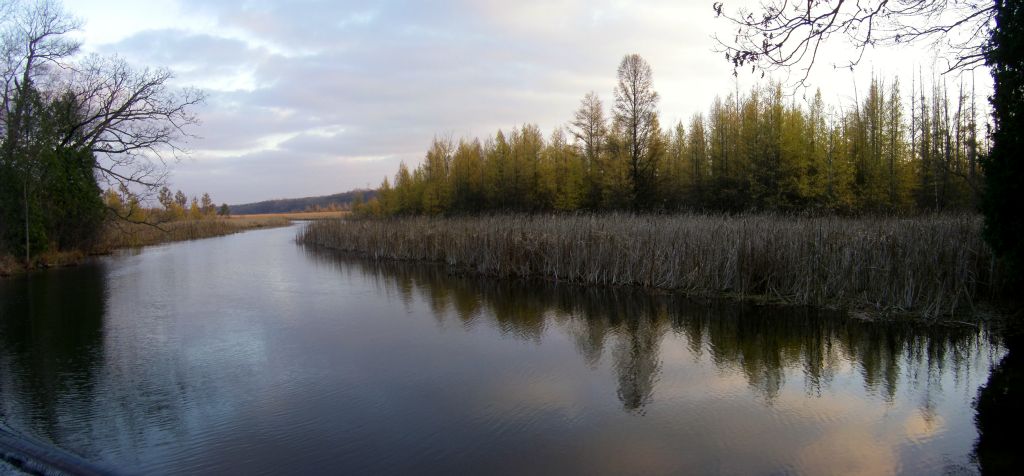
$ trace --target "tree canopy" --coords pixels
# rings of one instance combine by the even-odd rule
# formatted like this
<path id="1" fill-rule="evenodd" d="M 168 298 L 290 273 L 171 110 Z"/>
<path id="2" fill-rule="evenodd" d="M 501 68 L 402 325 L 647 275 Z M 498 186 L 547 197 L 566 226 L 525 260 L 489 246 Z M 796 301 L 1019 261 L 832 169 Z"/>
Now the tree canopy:
<path id="1" fill-rule="evenodd" d="M 166 163 L 177 158 L 190 127 L 199 121 L 191 110 L 204 98 L 200 90 L 171 88 L 172 73 L 167 69 L 134 68 L 121 58 L 79 54 L 80 44 L 72 35 L 81 23 L 65 11 L 58 0 L 23 1 L 0 1 L 0 138 L 0 246 L 23 253 L 27 261 L 35 249 L 41 251 L 50 246 L 68 247 L 89 243 L 106 213 L 118 214 L 118 208 L 103 209 L 102 188 L 117 188 L 143 194 L 156 191 L 166 180 Z"/>
<path id="2" fill-rule="evenodd" d="M 596 92 L 586 93 L 568 124 L 572 141 L 560 127 L 546 137 L 535 124 L 498 132 L 484 139 L 435 138 L 420 166 L 410 169 L 402 164 L 393 179 L 385 179 L 375 199 L 359 206 L 359 211 L 371 214 L 445 214 L 495 211 L 654 210 L 711 210 L 726 211 L 765 210 L 849 213 L 963 209 L 974 208 L 982 176 L 978 161 L 988 146 L 979 138 L 974 99 L 961 88 L 952 92 L 937 85 L 929 89 L 912 81 L 910 91 L 898 80 L 873 79 L 865 97 L 856 104 L 827 105 L 819 94 L 808 100 L 785 96 L 781 83 L 771 83 L 713 100 L 708 112 L 664 129 L 660 125 L 652 68 L 638 55 L 626 55 L 617 73 L 619 80 L 609 114 Z"/>
<path id="3" fill-rule="evenodd" d="M 851 45 L 856 53 L 845 66 L 855 67 L 869 47 L 928 41 L 947 61 L 946 72 L 977 67 L 984 64 L 989 67 L 993 78 L 991 152 L 981 160 L 985 173 L 981 209 L 985 216 L 985 236 L 1009 269 L 1008 276 L 1024 276 L 1024 241 L 1019 239 L 1024 229 L 1024 200 L 1020 185 L 1024 178 L 1021 156 L 1024 126 L 1019 120 L 1024 107 L 1024 45 L 1022 41 L 1024 1 L 1015 0 L 861 0 L 809 1 L 771 0 L 761 4 L 758 11 L 728 11 L 722 2 L 712 4 L 716 14 L 729 20 L 737 30 L 732 40 L 718 40 L 727 60 L 737 69 L 749 65 L 753 70 L 802 68 L 804 81 L 818 59 L 820 49 L 835 36 Z M 922 136 L 922 145 L 928 145 L 934 137 Z"/>
<path id="4" fill-rule="evenodd" d="M 991 68 L 995 86 L 991 100 L 994 123 L 991 152 L 983 163 L 987 179 L 981 208 L 986 215 L 985 234 L 987 240 L 1002 257 L 1009 267 L 1010 275 L 1015 278 L 1014 284 L 1017 288 L 1024 283 L 1024 219 L 1022 212 L 1024 208 L 1024 92 L 1024 0 L 997 0 L 995 18 L 996 26 L 986 47 L 987 63 Z"/>

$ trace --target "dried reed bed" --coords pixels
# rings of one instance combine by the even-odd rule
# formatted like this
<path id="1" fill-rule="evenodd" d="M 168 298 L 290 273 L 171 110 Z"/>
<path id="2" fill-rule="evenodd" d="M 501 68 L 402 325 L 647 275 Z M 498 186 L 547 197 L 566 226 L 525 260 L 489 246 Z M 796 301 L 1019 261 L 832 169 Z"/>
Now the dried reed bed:
<path id="1" fill-rule="evenodd" d="M 111 223 L 104 231 L 103 236 L 95 251 L 102 253 L 108 252 L 112 249 L 144 246 L 176 241 L 181 241 L 226 235 L 250 229 L 286 226 L 292 222 L 284 217 L 265 217 L 263 218 L 207 218 L 196 220 L 183 220 L 154 225 L 120 222 Z"/>
<path id="2" fill-rule="evenodd" d="M 87 251 L 92 254 L 106 254 L 116 249 L 146 246 L 177 241 L 181 241 L 227 235 L 251 229 L 287 226 L 292 223 L 288 218 L 271 216 L 255 218 L 210 218 L 182 220 L 163 223 L 155 225 L 120 221 L 112 221 L 106 224 L 98 241 Z M 13 256 L 0 253 L 0 277 L 17 274 L 33 268 L 45 268 L 75 265 L 83 261 L 87 255 L 84 250 L 73 249 L 62 251 L 48 251 L 33 257 L 32 262 L 27 265 Z"/>
<path id="3" fill-rule="evenodd" d="M 21 270 L 22 268 L 21 264 L 12 256 L 4 254 L 0 251 L 0 277 L 11 275 Z"/>
<path id="4" fill-rule="evenodd" d="M 764 297 L 794 304 L 862 309 L 886 313 L 910 313 L 925 316 L 947 315 L 969 309 L 993 290 L 998 279 L 992 255 L 980 236 L 981 218 L 975 215 L 937 215 L 908 218 L 793 217 L 765 214 L 732 216 L 710 215 L 508 215 L 441 218 L 418 217 L 352 220 L 327 220 L 311 223 L 297 237 L 303 243 L 363 254 L 371 258 L 442 262 L 466 272 L 503 277 L 531 277 L 598 285 L 631 285 L 703 295 L 729 294 L 744 297 Z"/>
<path id="5" fill-rule="evenodd" d="M 341 210 L 337 211 L 325 211 L 303 212 L 273 213 L 234 215 L 229 218 L 235 220 L 240 220 L 256 218 L 256 219 L 277 218 L 282 218 L 290 220 L 314 220 L 336 218 L 341 218 L 349 214 L 349 211 Z"/>

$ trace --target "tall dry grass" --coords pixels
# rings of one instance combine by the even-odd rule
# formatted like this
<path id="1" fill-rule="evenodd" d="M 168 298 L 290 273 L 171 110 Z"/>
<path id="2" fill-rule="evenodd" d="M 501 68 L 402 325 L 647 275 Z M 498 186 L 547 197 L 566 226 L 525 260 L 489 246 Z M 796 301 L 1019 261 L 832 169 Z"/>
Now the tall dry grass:
<path id="1" fill-rule="evenodd" d="M 704 295 L 726 294 L 777 299 L 793 304 L 864 309 L 881 312 L 904 312 L 927 316 L 950 314 L 969 309 L 993 290 L 998 278 L 992 254 L 980 236 L 981 218 L 975 215 L 938 215 L 909 218 L 792 217 L 766 214 L 734 216 L 605 214 L 601 215 L 508 215 L 442 218 L 419 217 L 357 220 L 328 220 L 310 223 L 297 238 L 303 243 L 363 254 L 374 259 L 416 260 L 442 262 L 465 271 L 501 277 L 533 277 L 595 285 L 632 285 Z"/>
<path id="2" fill-rule="evenodd" d="M 182 220 L 163 223 L 156 226 L 142 223 L 112 222 L 106 228 L 100 241 L 95 248 L 95 252 L 105 253 L 114 249 L 152 245 L 176 241 L 181 241 L 226 235 L 255 228 L 277 227 L 290 225 L 291 221 L 283 217 L 262 217 L 260 218 L 207 218 L 196 220 Z"/>
<path id="3" fill-rule="evenodd" d="M 11 275 L 21 270 L 22 266 L 13 256 L 5 254 L 0 250 L 0 277 Z"/>
<path id="4" fill-rule="evenodd" d="M 282 218 L 290 220 L 314 220 L 343 218 L 351 212 L 340 209 L 339 211 L 325 211 L 303 212 L 270 213 L 234 215 L 230 218 L 236 220 L 274 218 Z"/>
<path id="5" fill-rule="evenodd" d="M 122 221 L 111 221 L 106 224 L 97 242 L 85 250 L 77 249 L 49 251 L 33 257 L 31 262 L 26 265 L 24 261 L 0 252 L 0 277 L 17 274 L 29 269 L 67 266 L 78 264 L 86 258 L 87 254 L 106 254 L 116 249 L 146 246 L 178 241 L 206 238 L 231 234 L 251 229 L 286 226 L 292 223 L 290 219 L 280 216 L 269 216 L 265 217 L 208 217 L 200 219 L 187 219 L 168 222 L 155 225 Z"/>

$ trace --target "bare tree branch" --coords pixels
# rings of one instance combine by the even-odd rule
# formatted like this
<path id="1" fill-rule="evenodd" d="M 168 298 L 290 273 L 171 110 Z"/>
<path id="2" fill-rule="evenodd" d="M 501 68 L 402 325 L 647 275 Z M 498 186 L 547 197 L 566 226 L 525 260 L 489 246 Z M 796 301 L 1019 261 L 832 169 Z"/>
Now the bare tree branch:
<path id="1" fill-rule="evenodd" d="M 853 57 L 831 66 L 850 68 L 860 63 L 867 49 L 879 46 L 915 43 L 928 43 L 946 59 L 948 66 L 946 72 L 975 68 L 983 63 L 982 47 L 993 24 L 994 3 L 978 0 L 765 0 L 757 13 L 741 9 L 731 13 L 725 10 L 724 2 L 714 2 L 713 8 L 717 16 L 728 20 L 738 28 L 731 42 L 716 36 L 717 48 L 734 67 L 734 75 L 741 68 L 750 66 L 752 70 L 796 69 L 804 73 L 798 83 L 805 84 L 824 44 L 837 35 L 853 48 Z"/>
<path id="2" fill-rule="evenodd" d="M 69 15 L 58 0 L 40 0 L 36 1 L 0 0 L 0 161 L 0 165 L 17 171 L 22 181 L 27 203 L 31 182 L 38 182 L 38 155 L 44 152 L 64 149 L 91 153 L 94 178 L 110 187 L 122 188 L 137 196 L 151 196 L 168 178 L 167 164 L 178 159 L 186 152 L 182 145 L 192 136 L 189 130 L 199 122 L 193 108 L 204 100 L 204 93 L 195 89 L 179 89 L 172 86 L 173 74 L 166 68 L 134 68 L 120 57 L 76 56 L 81 43 L 68 36 L 80 27 L 81 21 Z M 66 111 L 59 122 L 47 117 L 49 108 L 60 104 Z"/>

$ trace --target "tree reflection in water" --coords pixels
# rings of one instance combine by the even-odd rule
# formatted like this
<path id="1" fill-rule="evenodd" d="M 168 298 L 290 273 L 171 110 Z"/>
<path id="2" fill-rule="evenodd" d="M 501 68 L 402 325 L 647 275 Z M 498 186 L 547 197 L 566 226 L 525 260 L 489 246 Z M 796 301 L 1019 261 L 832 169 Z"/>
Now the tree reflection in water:
<path id="1" fill-rule="evenodd" d="M 139 472 L 315 471 L 325 458 L 366 472 L 397 472 L 404 467 L 449 472 L 474 457 L 478 468 L 498 466 L 514 471 L 671 473 L 697 469 L 714 472 L 932 472 L 964 466 L 974 435 L 968 403 L 1005 348 L 983 328 L 860 321 L 830 312 L 716 301 L 700 301 L 628 289 L 605 289 L 452 276 L 444 266 L 360 260 L 304 248 L 277 247 L 265 262 L 251 267 L 238 264 L 268 238 L 288 239 L 287 230 L 188 244 L 202 270 L 180 265 L 183 249 L 170 247 L 125 260 L 5 281 L 0 288 L 0 420 L 16 428 L 117 467 L 146 469 Z M 1003 407 L 979 404 L 980 455 L 999 432 L 984 429 L 982 412 L 999 422 Z M 307 467 L 293 466 L 307 456 Z"/>
<path id="2" fill-rule="evenodd" d="M 970 359 L 988 352 L 1001 352 L 989 330 L 966 325 L 857 320 L 832 311 L 711 300 L 702 301 L 669 294 L 654 294 L 630 288 L 585 288 L 548 282 L 528 283 L 457 276 L 440 265 L 365 260 L 318 249 L 308 249 L 308 253 L 325 263 L 335 263 L 342 272 L 362 272 L 387 293 L 398 293 L 406 304 L 420 298 L 428 302 L 438 319 L 454 315 L 466 326 L 491 325 L 512 338 L 540 341 L 547 326 L 562 328 L 571 336 L 580 355 L 592 368 L 609 355 L 618 380 L 617 394 L 625 410 L 640 414 L 655 397 L 661 371 L 664 335 L 670 332 L 683 336 L 693 356 L 708 355 L 718 369 L 738 372 L 769 405 L 777 397 L 792 370 L 799 370 L 807 396 L 820 396 L 837 372 L 849 365 L 856 366 L 866 390 L 891 403 L 898 391 L 899 382 L 909 380 L 925 390 L 919 408 L 926 421 L 934 405 L 930 389 L 940 390 L 942 374 L 952 373 L 955 379 L 968 378 Z"/>
<path id="3" fill-rule="evenodd" d="M 10 278 L 0 288 L 0 397 L 7 393 L 20 394 L 22 398 L 0 398 L 0 421 L 16 426 L 28 426 L 26 422 L 44 422 L 43 426 L 28 428 L 36 435 L 56 441 L 60 438 L 58 405 L 71 404 L 84 414 L 87 401 L 60 402 L 59 397 L 66 392 L 87 395 L 94 392 L 96 361 L 103 358 L 103 318 L 105 311 L 106 282 L 101 265 L 93 264 L 54 272 L 38 272 Z"/>
<path id="4" fill-rule="evenodd" d="M 1005 342 L 1008 351 L 1001 362 L 994 368 L 986 385 L 980 389 L 975 405 L 977 411 L 975 419 L 979 435 L 975 448 L 974 455 L 983 473 L 988 474 L 1013 474 L 1020 471 L 1024 464 L 1017 433 L 1024 422 L 1024 352 L 1024 332 L 1021 328 L 1019 314 L 1013 322 L 1015 327 L 1006 331 Z"/>

